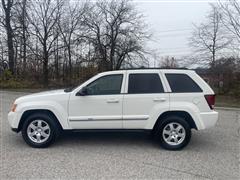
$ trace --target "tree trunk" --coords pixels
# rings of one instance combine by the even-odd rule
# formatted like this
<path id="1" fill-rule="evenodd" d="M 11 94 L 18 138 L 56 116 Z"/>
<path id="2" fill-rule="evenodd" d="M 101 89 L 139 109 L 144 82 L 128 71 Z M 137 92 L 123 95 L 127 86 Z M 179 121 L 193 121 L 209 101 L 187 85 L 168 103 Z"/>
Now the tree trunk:
<path id="1" fill-rule="evenodd" d="M 5 14 L 5 26 L 7 34 L 7 38 L 8 54 L 9 65 L 10 71 L 13 73 L 11 74 L 15 74 L 15 70 L 14 55 L 13 37 L 13 31 L 11 25 L 11 14 L 12 2 L 9 0 L 8 0 L 6 5 L 5 0 L 2 0 L 2 4 Z"/>
<path id="2" fill-rule="evenodd" d="M 54 46 L 55 58 L 55 76 L 54 76 L 57 81 L 59 81 L 59 51 L 58 47 L 59 49 L 58 39 L 57 37 L 55 48 Z"/>
<path id="3" fill-rule="evenodd" d="M 212 64 L 211 65 L 214 70 L 215 66 L 215 60 L 216 56 L 215 58 L 216 54 L 216 53 L 215 49 L 213 49 L 212 56 Z"/>
<path id="4" fill-rule="evenodd" d="M 44 56 L 43 61 L 43 82 L 44 88 L 47 88 L 49 83 L 48 78 L 48 72 L 49 74 L 48 65 L 48 56 L 47 45 L 45 44 L 43 48 L 43 58 Z"/>
<path id="5" fill-rule="evenodd" d="M 72 65 L 71 52 L 71 48 L 69 43 L 68 48 L 68 53 L 69 67 L 69 83 L 71 86 L 72 80 Z"/>
<path id="6" fill-rule="evenodd" d="M 43 81 L 44 88 L 47 88 L 49 83 L 48 80 L 48 59 L 45 59 L 44 57 L 43 68 L 43 79 L 44 83 Z"/>
<path id="7" fill-rule="evenodd" d="M 13 73 L 11 74 L 15 74 L 15 68 L 14 57 L 14 53 L 13 40 L 13 36 L 12 29 L 10 25 L 10 21 L 8 26 L 7 24 L 7 37 L 8 51 L 9 67 L 11 72 Z"/>
<path id="8" fill-rule="evenodd" d="M 23 3 L 22 18 L 22 22 L 23 24 L 22 23 L 23 38 L 22 36 L 23 42 L 23 71 L 25 75 L 26 72 L 26 45 L 27 47 L 26 42 L 26 23 L 25 25 L 26 21 L 26 1 L 28 0 L 24 0 Z"/>

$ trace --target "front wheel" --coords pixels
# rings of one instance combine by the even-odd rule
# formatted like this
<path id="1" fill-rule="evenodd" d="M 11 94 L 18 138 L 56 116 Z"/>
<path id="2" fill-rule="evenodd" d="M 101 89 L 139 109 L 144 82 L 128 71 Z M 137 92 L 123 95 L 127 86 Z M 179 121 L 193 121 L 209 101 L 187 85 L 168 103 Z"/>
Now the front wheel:
<path id="1" fill-rule="evenodd" d="M 46 147 L 53 143 L 57 136 L 59 131 L 58 132 L 58 127 L 54 119 L 49 116 L 45 114 L 34 114 L 30 116 L 29 116 L 25 121 L 22 128 L 22 134 L 23 138 L 27 144 L 31 146 L 31 147 L 40 148 Z"/>
<path id="2" fill-rule="evenodd" d="M 156 134 L 157 138 L 160 142 L 160 145 L 164 148 L 170 150 L 179 150 L 185 147 L 189 142 L 191 138 L 191 129 L 188 123 L 183 118 L 179 117 L 171 116 L 173 117 L 168 117 L 161 121 L 161 122 L 156 130 L 157 131 Z"/>

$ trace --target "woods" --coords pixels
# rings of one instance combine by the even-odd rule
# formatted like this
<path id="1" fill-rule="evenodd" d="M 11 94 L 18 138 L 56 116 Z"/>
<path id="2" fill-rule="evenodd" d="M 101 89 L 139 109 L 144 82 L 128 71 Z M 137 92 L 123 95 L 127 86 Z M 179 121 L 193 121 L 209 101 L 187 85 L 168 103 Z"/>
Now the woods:
<path id="1" fill-rule="evenodd" d="M 191 37 L 189 43 L 193 51 L 193 55 L 188 62 L 192 64 L 196 64 L 202 66 L 203 68 L 198 68 L 197 71 L 212 86 L 218 94 L 228 94 L 233 95 L 239 97 L 240 91 L 240 76 L 239 39 L 239 32 L 240 28 L 239 24 L 240 16 L 240 8 L 239 1 L 231 0 L 226 2 L 221 2 L 210 4 L 211 8 L 209 12 L 206 16 L 206 21 L 198 24 L 194 26 L 193 32 Z"/>
<path id="2" fill-rule="evenodd" d="M 224 87 L 226 92 L 230 91 L 233 86 L 236 95 L 239 91 L 239 82 L 240 60 L 239 56 L 240 28 L 240 6 L 238 1 L 234 0 L 209 4 L 210 8 L 204 21 L 200 22 L 194 22 L 192 29 L 192 34 L 189 38 L 189 47 L 190 53 L 181 57 L 175 57 L 170 55 L 163 55 L 156 50 L 148 50 L 147 44 L 153 42 L 155 37 L 150 31 L 144 14 L 140 12 L 135 2 L 127 0 L 74 1 L 72 0 L 1 0 L 0 17 L 0 84 L 1 88 L 42 88 L 61 87 L 77 85 L 95 74 L 99 72 L 124 68 L 135 67 L 147 67 L 152 66 L 172 68 L 178 67 L 203 68 L 208 74 L 209 83 L 214 87 L 219 88 L 219 82 L 224 80 Z M 227 69 L 230 67 L 225 64 L 231 64 L 231 71 L 227 70 L 227 77 L 233 77 L 230 84 L 229 79 L 224 76 L 222 68 Z M 154 65 L 150 62 L 154 60 Z"/>
<path id="3" fill-rule="evenodd" d="M 0 28 L 1 34 L 1 38 L 0 42 L 1 48 L 0 71 L 4 78 L 12 78 L 16 80 L 16 83 L 22 80 L 30 82 L 36 82 L 43 87 L 47 87 L 51 84 L 59 85 L 63 84 L 72 85 L 84 80 L 96 72 L 119 69 L 123 66 L 127 67 L 136 64 L 143 64 L 146 60 L 144 54 L 145 50 L 144 46 L 145 42 L 150 36 L 143 19 L 143 15 L 139 13 L 133 4 L 127 0 L 115 1 L 117 0 L 108 1 L 102 0 L 97 2 L 61 0 L 2 0 L 1 19 L 1 24 Z"/>

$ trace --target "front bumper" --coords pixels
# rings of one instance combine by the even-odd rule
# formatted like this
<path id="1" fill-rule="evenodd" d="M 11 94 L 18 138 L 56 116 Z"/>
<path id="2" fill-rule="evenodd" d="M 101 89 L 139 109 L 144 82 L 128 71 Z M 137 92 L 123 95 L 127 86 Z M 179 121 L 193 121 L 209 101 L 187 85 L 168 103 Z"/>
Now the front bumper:
<path id="1" fill-rule="evenodd" d="M 218 120 L 219 116 L 218 112 L 214 111 L 210 111 L 212 112 L 208 112 L 200 113 L 200 118 L 202 122 L 201 125 L 202 123 L 202 128 L 200 129 L 207 129 L 213 127 L 214 127 Z"/>
<path id="2" fill-rule="evenodd" d="M 17 112 L 9 112 L 8 115 L 8 121 L 12 130 L 15 132 L 18 132 L 18 127 L 19 121 Z"/>
<path id="3" fill-rule="evenodd" d="M 19 132 L 18 128 L 11 128 L 12 131 L 18 133 Z"/>

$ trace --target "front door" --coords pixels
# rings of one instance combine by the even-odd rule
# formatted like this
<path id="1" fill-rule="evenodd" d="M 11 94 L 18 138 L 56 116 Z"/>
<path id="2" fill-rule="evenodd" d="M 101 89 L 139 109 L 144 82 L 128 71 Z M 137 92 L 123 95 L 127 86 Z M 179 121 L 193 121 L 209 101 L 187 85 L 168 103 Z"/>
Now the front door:
<path id="1" fill-rule="evenodd" d="M 114 74 L 110 75 L 105 75 L 97 79 L 86 86 L 85 87 L 86 94 L 81 96 L 74 94 L 71 95 L 69 102 L 69 120 L 70 126 L 74 129 L 118 129 L 122 128 L 122 111 L 123 95 L 121 94 L 123 83 L 124 74 Z"/>

